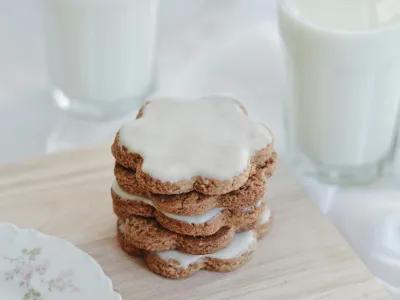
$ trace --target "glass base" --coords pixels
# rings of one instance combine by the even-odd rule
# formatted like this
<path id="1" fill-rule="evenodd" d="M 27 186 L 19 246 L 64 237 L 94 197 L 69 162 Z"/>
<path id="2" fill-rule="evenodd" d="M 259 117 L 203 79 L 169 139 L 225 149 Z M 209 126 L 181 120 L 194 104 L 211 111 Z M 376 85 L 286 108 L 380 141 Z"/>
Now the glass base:
<path id="1" fill-rule="evenodd" d="M 112 120 L 126 115 L 138 109 L 142 105 L 144 101 L 154 90 L 154 86 L 151 86 L 140 95 L 135 97 L 123 99 L 118 99 L 111 101 L 89 101 L 81 99 L 77 99 L 69 98 L 62 90 L 55 88 L 52 93 L 53 98 L 57 106 L 61 109 L 75 115 L 80 116 L 86 119 L 103 120 Z"/>
<path id="2" fill-rule="evenodd" d="M 337 184 L 342 186 L 365 185 L 371 184 L 381 177 L 383 168 L 383 164 L 379 163 L 375 164 L 365 165 L 360 166 L 350 167 L 330 167 L 322 165 L 317 165 L 315 175 L 322 181 L 328 183 L 332 183 Z"/>
<path id="3" fill-rule="evenodd" d="M 297 156 L 291 156 L 290 161 L 295 168 L 303 175 L 314 177 L 324 183 L 335 184 L 342 186 L 348 186 L 367 185 L 373 183 L 382 176 L 387 163 L 386 159 L 374 163 L 357 166 L 344 167 L 342 166 L 334 166 L 313 162 L 306 158 Z"/>

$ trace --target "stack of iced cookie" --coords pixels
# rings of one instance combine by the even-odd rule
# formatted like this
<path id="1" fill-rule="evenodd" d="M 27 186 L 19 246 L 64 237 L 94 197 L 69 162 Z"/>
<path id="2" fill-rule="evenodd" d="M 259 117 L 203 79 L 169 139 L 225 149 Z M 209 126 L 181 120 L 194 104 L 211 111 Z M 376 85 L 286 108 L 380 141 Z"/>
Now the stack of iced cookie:
<path id="1" fill-rule="evenodd" d="M 238 101 L 223 97 L 209 97 L 190 101 L 171 99 L 160 99 L 146 103 L 140 110 L 136 119 L 124 125 L 117 133 L 112 149 L 116 162 L 114 173 L 116 179 L 112 187 L 113 206 L 118 219 L 118 239 L 122 248 L 129 254 L 142 256 L 150 270 L 168 278 L 184 278 L 201 269 L 222 272 L 232 271 L 247 261 L 256 248 L 257 242 L 270 228 L 271 214 L 264 197 L 266 180 L 273 172 L 276 160 L 271 132 L 263 125 L 250 120 L 244 108 Z"/>

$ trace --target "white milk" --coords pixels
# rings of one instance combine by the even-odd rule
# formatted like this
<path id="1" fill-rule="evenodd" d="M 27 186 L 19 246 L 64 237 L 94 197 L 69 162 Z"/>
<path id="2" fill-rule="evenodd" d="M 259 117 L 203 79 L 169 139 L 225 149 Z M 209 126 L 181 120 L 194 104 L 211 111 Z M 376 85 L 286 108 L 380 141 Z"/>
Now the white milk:
<path id="1" fill-rule="evenodd" d="M 290 152 L 302 154 L 314 164 L 337 170 L 344 168 L 348 170 L 379 164 L 390 156 L 397 127 L 400 96 L 400 1 L 396 0 L 281 0 L 280 5 L 280 25 L 283 38 L 286 45 L 288 73 L 290 95 L 285 107 Z"/>
<path id="2" fill-rule="evenodd" d="M 95 110 L 104 106 L 112 110 L 118 108 L 118 102 L 130 102 L 132 107 L 132 99 L 137 99 L 144 95 L 151 89 L 153 82 L 155 37 L 156 37 L 158 0 L 45 0 L 45 11 L 47 38 L 48 60 L 51 81 L 55 89 L 55 96 L 61 106 L 76 105 L 78 109 L 90 109 Z"/>

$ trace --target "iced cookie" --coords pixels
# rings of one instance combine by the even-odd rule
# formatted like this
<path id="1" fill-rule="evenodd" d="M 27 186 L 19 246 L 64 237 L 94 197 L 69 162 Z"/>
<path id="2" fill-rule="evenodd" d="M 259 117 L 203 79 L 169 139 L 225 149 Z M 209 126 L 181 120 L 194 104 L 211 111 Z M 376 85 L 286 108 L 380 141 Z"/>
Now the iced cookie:
<path id="1" fill-rule="evenodd" d="M 126 243 L 134 247 L 148 251 L 178 250 L 185 253 L 194 254 L 205 254 L 214 252 L 225 247 L 232 239 L 235 233 L 246 230 L 254 229 L 257 223 L 258 218 L 262 213 L 264 205 L 261 206 L 250 212 L 244 212 L 243 215 L 248 215 L 248 218 L 244 217 L 240 219 L 243 222 L 233 227 L 222 227 L 212 235 L 204 236 L 191 236 L 177 233 L 169 230 L 160 225 L 154 218 L 148 218 L 137 216 L 133 216 L 129 219 L 118 221 L 120 231 L 124 236 Z"/>
<path id="2" fill-rule="evenodd" d="M 154 217 L 161 226 L 177 233 L 193 236 L 206 236 L 214 234 L 223 227 L 242 227 L 246 224 L 252 224 L 257 220 L 259 213 L 258 209 L 262 203 L 261 199 L 252 206 L 239 209 L 230 209 L 219 207 L 213 208 L 206 212 L 195 215 L 182 215 L 169 213 L 155 208 L 153 201 L 144 197 L 126 193 L 115 182 L 112 188 L 112 194 L 114 211 L 120 220 L 130 219 L 133 216 Z"/>
<path id="3" fill-rule="evenodd" d="M 171 99 L 163 99 L 146 103 L 140 111 L 136 119 L 126 124 L 119 130 L 112 147 L 113 154 L 119 164 L 127 168 L 134 170 L 137 182 L 148 191 L 159 194 L 175 194 L 186 193 L 194 190 L 207 195 L 218 195 L 227 193 L 238 189 L 245 184 L 252 172 L 259 165 L 264 165 L 271 158 L 273 151 L 273 138 L 270 131 L 262 124 L 251 121 L 238 101 L 229 98 L 219 97 L 212 97 L 189 101 L 182 101 Z"/>
<path id="4" fill-rule="evenodd" d="M 118 184 L 124 192 L 141 196 L 150 199 L 155 207 L 160 210 L 171 213 L 185 215 L 201 214 L 213 208 L 218 207 L 233 209 L 238 209 L 247 207 L 253 205 L 263 196 L 265 189 L 265 182 L 267 177 L 271 176 L 276 164 L 276 153 L 273 153 L 271 157 L 264 166 L 258 166 L 243 186 L 237 190 L 221 195 L 207 195 L 194 191 L 186 193 L 171 195 L 165 195 L 152 193 L 143 188 L 136 180 L 135 172 L 117 164 L 115 166 L 114 173 Z"/>
<path id="5" fill-rule="evenodd" d="M 134 173 L 117 164 L 115 168 L 116 182 L 113 183 L 112 194 L 115 204 L 121 206 L 125 207 L 133 212 L 137 211 L 138 203 L 131 201 L 140 199 L 137 195 L 147 199 L 147 201 L 141 201 L 142 211 L 147 210 L 151 214 L 153 207 L 158 210 L 172 214 L 185 215 L 196 215 L 203 214 L 215 208 L 242 209 L 255 205 L 263 196 L 265 191 L 266 171 L 271 169 L 271 166 L 265 167 L 257 167 L 254 173 L 240 189 L 221 195 L 205 195 L 195 191 L 174 195 L 167 195 L 155 194 L 147 191 L 136 184 Z"/>
<path id="6" fill-rule="evenodd" d="M 211 271 L 222 272 L 227 272 L 235 270 L 249 260 L 257 245 L 257 239 L 259 239 L 267 233 L 272 223 L 271 215 L 269 210 L 265 210 L 258 223 L 255 229 L 235 234 L 230 244 L 226 247 L 212 254 L 200 255 L 196 255 L 186 254 L 179 251 L 173 250 L 158 252 L 152 252 L 144 251 L 134 247 L 126 242 L 124 235 L 119 230 L 118 239 L 122 248 L 129 254 L 137 256 L 143 256 L 147 266 L 152 271 L 162 276 L 173 279 L 185 278 L 202 269 Z"/>

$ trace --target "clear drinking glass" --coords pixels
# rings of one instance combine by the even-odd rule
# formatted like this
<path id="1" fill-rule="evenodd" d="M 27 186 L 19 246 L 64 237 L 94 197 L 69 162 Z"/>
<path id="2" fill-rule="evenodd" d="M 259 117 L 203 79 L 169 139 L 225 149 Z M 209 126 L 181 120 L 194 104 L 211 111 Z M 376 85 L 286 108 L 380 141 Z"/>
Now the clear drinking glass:
<path id="1" fill-rule="evenodd" d="M 280 30 L 285 45 L 288 81 L 288 96 L 284 104 L 287 135 L 287 147 L 290 158 L 303 172 L 311 174 L 330 182 L 345 184 L 357 184 L 370 182 L 380 176 L 383 165 L 392 159 L 398 128 L 398 118 L 400 98 L 400 1 L 382 0 L 280 0 L 279 5 L 279 16 Z"/>
<path id="2" fill-rule="evenodd" d="M 76 113 L 96 118 L 105 119 L 118 116 L 133 110 L 138 107 L 143 98 L 151 92 L 155 83 L 155 55 L 158 8 L 158 0 L 45 0 L 45 23 L 48 65 L 54 99 L 60 108 Z"/>

